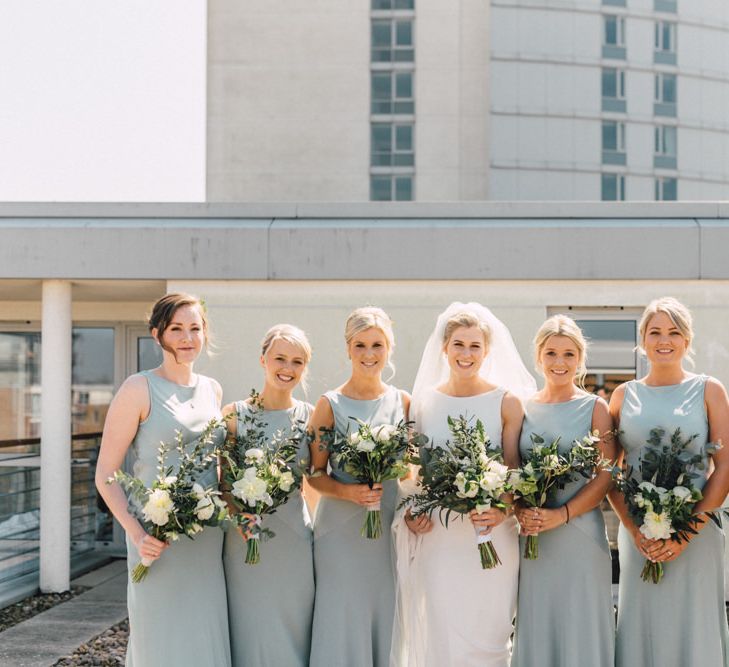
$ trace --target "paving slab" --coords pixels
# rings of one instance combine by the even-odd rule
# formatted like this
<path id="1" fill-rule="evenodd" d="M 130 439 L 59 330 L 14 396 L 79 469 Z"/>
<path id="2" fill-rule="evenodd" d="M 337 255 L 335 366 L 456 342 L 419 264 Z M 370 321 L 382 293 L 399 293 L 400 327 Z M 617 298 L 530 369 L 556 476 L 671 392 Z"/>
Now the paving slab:
<path id="1" fill-rule="evenodd" d="M 127 577 L 125 561 L 118 561 L 77 579 L 74 584 L 92 586 L 91 590 L 0 633 L 0 664 L 4 667 L 48 667 L 61 658 L 70 654 L 80 646 L 122 620 L 127 616 L 126 597 Z"/>

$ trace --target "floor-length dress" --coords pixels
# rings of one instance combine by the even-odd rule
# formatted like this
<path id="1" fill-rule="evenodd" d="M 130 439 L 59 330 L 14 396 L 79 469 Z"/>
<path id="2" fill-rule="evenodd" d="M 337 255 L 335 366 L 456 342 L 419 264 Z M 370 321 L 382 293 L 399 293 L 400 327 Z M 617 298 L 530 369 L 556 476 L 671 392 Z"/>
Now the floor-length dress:
<path id="1" fill-rule="evenodd" d="M 522 558 L 526 538 L 521 538 L 521 557 L 515 639 L 511 667 L 585 667 L 614 667 L 615 628 L 611 589 L 611 560 L 603 516 L 599 507 L 571 519 L 569 523 L 539 534 L 538 560 L 530 560 Z M 575 440 L 580 440 L 591 432 L 593 411 L 597 398 L 593 395 L 583 395 L 572 400 L 558 403 L 527 402 L 520 443 L 521 454 L 524 458 L 533 446 L 531 434 L 542 436 L 547 444 L 560 437 L 559 452 L 567 455 Z M 561 507 L 576 495 L 589 480 L 581 477 L 559 490 L 547 507 Z"/>
<path id="2" fill-rule="evenodd" d="M 314 580 L 311 523 L 306 505 L 300 492 L 296 492 L 274 514 L 264 516 L 262 526 L 272 530 L 276 535 L 260 545 L 260 562 L 255 565 L 245 564 L 246 544 L 237 530 L 231 527 L 226 532 L 224 543 L 224 565 L 226 581 L 232 658 L 234 667 L 298 667 L 308 666 L 314 598 Z M 288 435 L 293 428 L 304 428 L 313 406 L 297 400 L 289 410 L 265 410 L 262 414 L 267 442 L 271 441 L 278 430 Z M 242 401 L 235 403 L 238 433 L 246 427 L 243 418 L 252 409 L 248 403 Z M 309 457 L 307 438 L 303 438 L 299 459 Z"/>
<path id="3" fill-rule="evenodd" d="M 502 564 L 490 569 L 482 569 L 474 528 L 467 515 L 462 520 L 452 515 L 446 529 L 434 513 L 432 531 L 422 536 L 412 559 L 411 572 L 413 602 L 419 609 L 419 626 L 406 641 L 422 643 L 422 647 L 407 647 L 411 654 L 410 663 L 425 667 L 506 667 L 509 663 L 510 639 L 516 603 L 519 562 L 517 524 L 513 517 L 508 518 L 492 531 L 492 540 Z M 468 397 L 452 397 L 434 389 L 424 396 L 415 425 L 416 430 L 431 439 L 428 446 L 443 446 L 451 436 L 447 421 L 448 416 L 456 418 L 460 416 L 481 420 L 493 446 L 500 447 L 502 432 L 501 406 L 505 391 L 499 387 L 485 393 Z"/>
<path id="4" fill-rule="evenodd" d="M 225 585 L 222 562 L 223 531 L 219 528 L 206 528 L 192 540 L 183 537 L 172 543 L 152 565 L 146 578 L 140 584 L 129 581 L 127 597 L 129 612 L 130 634 L 126 663 L 128 667 L 171 665 L 178 667 L 224 667 L 230 664 L 230 654 Z M 198 374 L 194 387 L 183 386 L 166 380 L 150 370 L 143 374 L 149 384 L 150 414 L 140 425 L 132 445 L 135 458 L 133 473 L 149 485 L 155 477 L 157 470 L 157 454 L 160 440 L 173 445 L 176 431 L 181 431 L 184 442 L 191 446 L 211 419 L 221 417 L 213 382 L 210 378 Z M 140 561 L 137 549 L 127 536 L 128 568 L 130 572 Z M 218 484 L 214 465 L 199 481 L 206 486 Z M 168 464 L 175 465 L 178 459 L 173 449 L 168 456 Z"/>
<path id="5" fill-rule="evenodd" d="M 665 563 L 664 575 L 660 583 L 644 582 L 640 574 L 646 560 L 638 551 L 629 533 L 621 524 L 618 539 L 621 572 L 620 577 L 616 648 L 616 666 L 621 667 L 683 667 L 703 665 L 719 667 L 729 665 L 727 650 L 727 620 L 724 599 L 724 532 L 709 520 L 705 527 L 690 542 L 676 560 Z M 697 453 L 709 438 L 704 395 L 707 376 L 696 375 L 676 385 L 649 386 L 635 380 L 626 384 L 620 419 L 620 439 L 628 465 L 637 466 L 651 430 L 657 427 L 663 428 L 668 439 L 679 427 L 684 437 L 698 435 L 688 449 Z M 705 477 L 693 479 L 696 486 L 703 489 Z"/>
<path id="6" fill-rule="evenodd" d="M 397 480 L 384 481 L 381 505 L 382 535 L 377 539 L 367 539 L 360 534 L 366 511 L 364 507 L 348 501 L 322 495 L 317 509 L 314 527 L 314 556 L 316 579 L 315 609 L 312 636 L 311 667 L 385 667 L 389 661 L 393 623 L 395 596 L 392 557 L 391 523 L 394 515 L 397 492 Z M 325 394 L 333 410 L 336 428 L 340 433 L 356 430 L 357 425 L 351 418 L 357 418 L 374 426 L 385 424 L 395 425 L 405 418 L 401 391 L 389 385 L 384 394 L 375 400 L 356 400 L 335 392 Z M 354 478 L 334 465 L 331 471 L 332 478 L 344 483 L 355 483 Z"/>

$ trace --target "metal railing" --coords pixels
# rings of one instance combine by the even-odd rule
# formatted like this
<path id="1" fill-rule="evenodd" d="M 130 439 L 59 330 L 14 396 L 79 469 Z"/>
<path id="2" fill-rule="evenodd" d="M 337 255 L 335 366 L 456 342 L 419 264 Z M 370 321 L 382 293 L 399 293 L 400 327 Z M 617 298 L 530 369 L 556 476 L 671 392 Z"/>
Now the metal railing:
<path id="1" fill-rule="evenodd" d="M 40 514 L 40 438 L 0 441 L 0 583 L 39 570 Z M 71 520 L 70 524 L 71 556 L 79 555 L 94 550 L 98 532 L 103 529 L 103 520 L 106 516 L 105 509 L 99 503 L 94 481 L 95 470 L 102 433 L 72 434 L 71 487 Z"/>

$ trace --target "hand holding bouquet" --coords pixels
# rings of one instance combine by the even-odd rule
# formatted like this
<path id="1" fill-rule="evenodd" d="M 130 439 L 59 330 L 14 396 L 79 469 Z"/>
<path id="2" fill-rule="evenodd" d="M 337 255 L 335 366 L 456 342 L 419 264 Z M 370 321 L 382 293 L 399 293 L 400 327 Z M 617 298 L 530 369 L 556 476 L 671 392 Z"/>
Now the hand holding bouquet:
<path id="1" fill-rule="evenodd" d="M 701 492 L 690 481 L 700 475 L 697 471 L 705 469 L 704 460 L 706 455 L 715 451 L 719 446 L 713 443 L 706 444 L 701 452 L 694 454 L 687 449 L 696 438 L 696 434 L 684 440 L 678 428 L 672 435 L 668 444 L 663 443 L 665 431 L 659 427 L 652 430 L 638 470 L 631 467 L 613 469 L 617 487 L 622 493 L 629 511 L 644 536 L 651 540 L 673 540 L 679 543 L 689 539 L 689 534 L 698 534 L 694 527 L 700 520 L 693 512 L 695 504 L 702 498 Z M 664 573 L 664 563 L 647 560 L 640 576 L 645 581 L 659 583 Z"/>
<path id="2" fill-rule="evenodd" d="M 192 538 L 206 526 L 219 526 L 227 515 L 226 503 L 220 499 L 217 487 L 204 487 L 195 481 L 217 462 L 215 446 L 216 435 L 223 426 L 218 420 L 211 420 L 190 452 L 183 443 L 181 431 L 176 433 L 175 448 L 179 456 L 179 464 L 176 471 L 165 463 L 172 448 L 162 441 L 158 449 L 158 474 L 149 488 L 139 479 L 119 470 L 106 483 L 118 482 L 128 493 L 131 511 L 141 522 L 147 533 L 162 541 L 176 541 L 182 535 Z M 132 572 L 132 581 L 137 584 L 146 577 L 153 561 L 144 557 Z"/>
<path id="3" fill-rule="evenodd" d="M 559 454 L 559 437 L 547 445 L 542 437 L 535 434 L 531 435 L 533 446 L 529 452 L 523 465 L 510 473 L 509 482 L 514 493 L 514 497 L 530 507 L 541 508 L 553 499 L 558 489 L 562 489 L 568 483 L 575 480 L 580 476 L 588 478 L 592 477 L 601 462 L 601 452 L 594 444 L 600 440 L 598 432 L 593 432 L 579 441 L 575 441 L 571 450 L 566 454 Z M 527 535 L 524 558 L 533 560 L 538 558 L 538 535 Z"/>
<path id="4" fill-rule="evenodd" d="M 301 425 L 293 424 L 291 436 L 279 431 L 275 434 L 272 441 L 267 441 L 260 403 L 254 393 L 252 411 L 244 417 L 244 426 L 238 436 L 230 441 L 222 453 L 223 465 L 223 480 L 225 487 L 230 488 L 233 506 L 236 511 L 230 520 L 248 532 L 245 564 L 256 564 L 260 562 L 260 538 L 274 538 L 274 532 L 262 525 L 262 516 L 271 514 L 288 501 L 291 494 L 301 487 L 304 461 L 296 462 L 301 441 L 307 435 Z"/>
<path id="5" fill-rule="evenodd" d="M 414 517 L 424 513 L 431 515 L 437 509 L 442 522 L 447 527 L 451 512 L 464 515 L 475 509 L 479 513 L 492 508 L 506 511 L 507 505 L 501 498 L 509 490 L 507 483 L 508 469 L 503 460 L 503 450 L 493 447 L 481 421 L 477 420 L 473 426 L 463 415 L 456 419 L 448 417 L 448 424 L 453 438 L 443 447 L 422 448 L 420 456 L 422 491 L 405 499 L 402 504 L 411 503 L 411 513 Z M 483 569 L 490 569 L 502 563 L 491 541 L 491 532 L 484 533 L 476 527 L 476 540 Z"/>
<path id="6" fill-rule="evenodd" d="M 409 432 L 410 422 L 401 421 L 396 425 L 385 424 L 373 426 L 359 420 L 355 420 L 359 428 L 344 435 L 333 429 L 321 429 L 321 446 L 329 451 L 332 461 L 363 484 L 368 484 L 371 490 L 374 484 L 406 476 L 415 441 Z M 380 503 L 368 506 L 361 532 L 362 536 L 371 539 L 381 538 L 382 530 Z"/>

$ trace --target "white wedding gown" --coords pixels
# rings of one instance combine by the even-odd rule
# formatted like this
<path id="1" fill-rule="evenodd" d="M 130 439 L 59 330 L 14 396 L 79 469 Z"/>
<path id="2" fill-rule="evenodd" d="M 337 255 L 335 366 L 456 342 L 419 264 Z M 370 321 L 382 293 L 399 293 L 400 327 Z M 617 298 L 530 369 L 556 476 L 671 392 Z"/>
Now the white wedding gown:
<path id="1" fill-rule="evenodd" d="M 519 558 L 518 527 L 512 516 L 492 531 L 492 540 L 502 564 L 492 569 L 482 569 L 473 526 L 468 517 L 451 514 L 447 528 L 441 524 L 438 515 L 433 513 L 433 531 L 415 539 L 402 520 L 396 522 L 395 535 L 399 584 L 397 646 L 393 645 L 392 664 L 413 667 L 508 667 L 510 660 L 510 638 L 517 597 Z M 425 395 L 414 427 L 430 439 L 429 446 L 443 446 L 450 436 L 446 418 L 463 416 L 481 420 L 494 446 L 501 446 L 501 404 L 505 391 L 499 388 L 486 393 L 470 397 L 451 397 L 433 389 Z"/>

